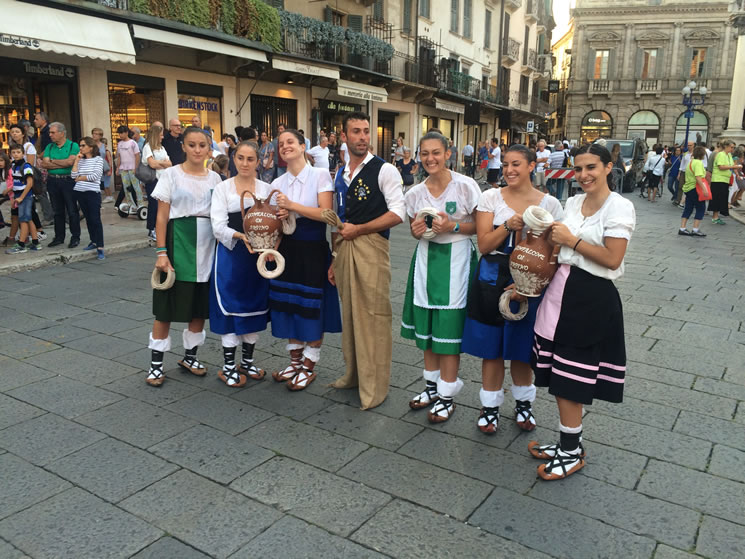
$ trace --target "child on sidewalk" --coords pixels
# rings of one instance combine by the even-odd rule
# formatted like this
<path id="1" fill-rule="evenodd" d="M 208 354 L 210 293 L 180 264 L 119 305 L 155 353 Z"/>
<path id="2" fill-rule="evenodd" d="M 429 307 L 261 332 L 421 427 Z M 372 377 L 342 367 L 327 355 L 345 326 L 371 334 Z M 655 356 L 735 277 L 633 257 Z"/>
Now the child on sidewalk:
<path id="1" fill-rule="evenodd" d="M 25 161 L 23 145 L 13 144 L 10 149 L 10 155 L 12 160 L 11 169 L 13 180 L 14 209 L 17 213 L 17 218 L 20 225 L 20 232 L 19 239 L 14 246 L 6 251 L 7 254 L 15 254 L 27 252 L 26 243 L 30 230 L 32 241 L 31 250 L 36 251 L 41 250 L 41 245 L 39 244 L 37 230 L 32 221 L 32 211 L 34 200 L 32 190 L 34 178 L 32 166 Z"/>
<path id="2" fill-rule="evenodd" d="M 122 190 L 130 208 L 134 208 L 147 203 L 147 199 L 144 195 L 140 185 L 140 181 L 135 177 L 135 171 L 139 165 L 141 156 L 140 150 L 138 144 L 129 137 L 130 131 L 127 126 L 122 125 L 117 128 L 119 139 L 116 149 L 116 155 L 117 165 L 116 172 L 121 176 L 122 184 Z"/>

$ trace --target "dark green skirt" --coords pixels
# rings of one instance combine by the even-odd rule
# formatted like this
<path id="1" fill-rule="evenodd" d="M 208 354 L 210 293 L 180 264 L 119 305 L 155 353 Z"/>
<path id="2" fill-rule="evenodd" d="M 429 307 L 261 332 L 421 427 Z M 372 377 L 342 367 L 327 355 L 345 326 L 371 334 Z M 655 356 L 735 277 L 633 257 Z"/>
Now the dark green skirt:
<path id="1" fill-rule="evenodd" d="M 187 323 L 194 319 L 209 319 L 209 282 L 187 282 L 176 280 L 173 286 L 167 290 L 153 290 L 153 312 L 156 320 L 164 322 L 178 322 Z M 165 279 L 165 274 L 162 274 L 161 282 Z"/>

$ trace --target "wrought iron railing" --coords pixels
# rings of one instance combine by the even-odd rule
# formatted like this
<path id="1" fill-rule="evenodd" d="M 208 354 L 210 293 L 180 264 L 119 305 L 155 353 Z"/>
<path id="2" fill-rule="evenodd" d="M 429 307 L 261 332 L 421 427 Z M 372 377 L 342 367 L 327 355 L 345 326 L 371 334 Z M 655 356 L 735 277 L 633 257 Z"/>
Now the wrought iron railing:
<path id="1" fill-rule="evenodd" d="M 519 41 L 509 37 L 505 37 L 503 45 L 503 56 L 510 58 L 514 62 L 519 60 L 520 48 L 521 45 Z"/>

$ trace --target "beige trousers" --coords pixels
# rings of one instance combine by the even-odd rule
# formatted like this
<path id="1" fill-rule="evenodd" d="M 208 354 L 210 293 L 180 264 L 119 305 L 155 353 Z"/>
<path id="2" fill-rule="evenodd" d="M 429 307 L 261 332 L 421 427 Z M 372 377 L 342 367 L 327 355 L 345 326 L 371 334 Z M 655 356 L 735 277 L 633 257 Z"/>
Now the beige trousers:
<path id="1" fill-rule="evenodd" d="M 390 285 L 391 277 L 389 251 L 389 241 L 378 234 L 361 235 L 352 241 L 345 240 L 339 243 L 333 266 L 342 309 L 342 346 L 347 372 L 331 386 L 338 388 L 358 387 L 362 410 L 374 408 L 383 402 L 387 396 L 391 372 L 392 350 L 392 310 L 390 298 Z"/>

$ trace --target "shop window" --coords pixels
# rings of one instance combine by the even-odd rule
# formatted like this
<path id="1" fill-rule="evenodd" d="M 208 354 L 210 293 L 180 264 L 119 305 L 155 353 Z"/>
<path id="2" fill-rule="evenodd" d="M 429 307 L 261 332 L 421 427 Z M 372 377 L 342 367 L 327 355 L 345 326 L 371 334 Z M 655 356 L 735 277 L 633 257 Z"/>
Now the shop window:
<path id="1" fill-rule="evenodd" d="M 118 126 L 125 125 L 131 128 L 136 127 L 140 129 L 142 135 L 145 136 L 151 123 L 155 121 L 165 122 L 163 95 L 163 91 L 146 89 L 127 84 L 109 83 L 109 96 L 111 139 L 110 148 L 115 151 L 118 135 L 116 131 Z"/>
<path id="2" fill-rule="evenodd" d="M 2 138 L 2 148 L 8 150 L 10 138 L 9 132 L 9 128 L 12 124 L 16 124 L 23 119 L 33 121 L 33 116 L 30 112 L 30 97 L 29 84 L 28 80 L 3 75 L 0 84 L 0 138 Z"/>
<path id="3" fill-rule="evenodd" d="M 700 78 L 704 75 L 704 71 L 707 52 L 707 48 L 694 48 L 692 51 L 692 56 L 690 62 L 689 78 Z"/>
<path id="4" fill-rule="evenodd" d="M 178 117 L 185 127 L 192 125 L 194 118 L 198 118 L 202 127 L 208 126 L 212 129 L 214 141 L 219 142 L 222 134 L 222 87 L 189 82 L 178 81 Z"/>

